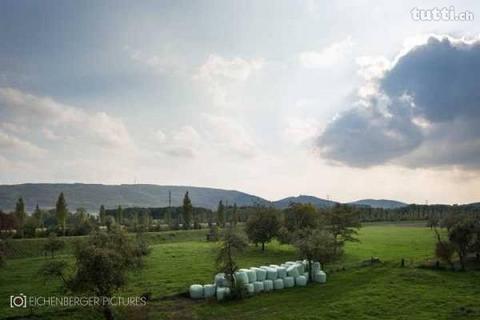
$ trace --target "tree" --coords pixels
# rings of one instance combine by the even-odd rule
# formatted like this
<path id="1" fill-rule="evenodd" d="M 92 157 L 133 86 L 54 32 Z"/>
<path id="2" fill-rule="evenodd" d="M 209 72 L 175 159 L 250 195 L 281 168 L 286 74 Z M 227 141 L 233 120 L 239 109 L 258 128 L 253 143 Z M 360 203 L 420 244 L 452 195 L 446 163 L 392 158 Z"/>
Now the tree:
<path id="1" fill-rule="evenodd" d="M 217 209 L 217 220 L 216 222 L 217 226 L 222 227 L 226 226 L 225 225 L 225 208 L 223 202 L 224 201 L 219 201 L 219 203 Z"/>
<path id="2" fill-rule="evenodd" d="M 348 241 L 355 242 L 360 241 L 355 237 L 358 233 L 357 229 L 361 227 L 358 213 L 355 210 L 352 206 L 337 204 L 325 214 L 325 222 L 329 231 L 330 231 L 334 238 L 335 242 L 335 254 L 337 249 L 343 247 L 344 243 Z"/>
<path id="3" fill-rule="evenodd" d="M 99 220 L 101 225 L 104 225 L 105 223 L 106 213 L 104 205 L 103 204 L 100 206 L 99 215 Z"/>
<path id="4" fill-rule="evenodd" d="M 453 257 L 455 253 L 455 248 L 453 244 L 450 242 L 441 240 L 436 243 L 435 252 L 435 256 L 441 260 L 447 263 L 448 263 L 453 271 L 454 267 Z"/>
<path id="5" fill-rule="evenodd" d="M 114 228 L 111 232 L 100 232 L 91 234 L 86 241 L 77 243 L 74 251 L 75 265 L 75 269 L 69 277 L 65 271 L 66 264 L 57 261 L 48 263 L 41 268 L 40 272 L 47 278 L 52 276 L 59 277 L 63 280 L 65 288 L 75 293 L 86 293 L 98 297 L 102 297 L 111 298 L 115 292 L 122 288 L 127 283 L 127 272 L 142 266 L 143 259 L 143 255 L 147 253 L 143 247 L 129 238 L 126 233 L 118 228 Z M 113 314 L 110 305 L 104 299 L 100 299 L 101 303 L 101 307 L 105 318 L 108 320 L 113 320 Z"/>
<path id="6" fill-rule="evenodd" d="M 238 255 L 246 248 L 247 244 L 245 240 L 238 234 L 237 234 L 233 228 L 229 227 L 224 232 L 221 239 L 219 251 L 217 255 L 216 261 L 216 267 L 218 271 L 224 273 L 227 280 L 232 286 L 230 286 L 234 289 L 236 289 L 238 284 L 235 281 L 234 273 L 238 270 L 238 266 L 235 261 Z M 239 293 L 234 290 L 234 294 Z"/>
<path id="7" fill-rule="evenodd" d="M 20 236 L 23 237 L 24 233 L 24 228 L 26 217 L 25 207 L 24 202 L 22 197 L 20 197 L 17 201 L 15 211 L 15 215 L 17 222 L 17 231 Z"/>
<path id="8" fill-rule="evenodd" d="M 336 243 L 332 234 L 324 229 L 310 229 L 306 228 L 295 233 L 293 244 L 298 250 L 301 257 L 309 261 L 309 276 L 310 280 L 313 280 L 312 265 L 313 261 L 319 261 L 323 266 L 332 261 L 337 257 L 339 253 L 336 249 Z"/>
<path id="9" fill-rule="evenodd" d="M 43 248 L 46 253 L 50 251 L 51 257 L 51 258 L 55 258 L 54 257 L 55 252 L 60 250 L 64 248 L 66 243 L 62 240 L 58 238 L 56 234 L 52 232 L 52 233 L 49 234 L 47 241 L 44 246 Z"/>
<path id="10" fill-rule="evenodd" d="M 61 230 L 63 235 L 65 236 L 66 228 L 66 219 L 68 214 L 68 210 L 65 198 L 63 192 L 60 194 L 56 204 L 56 212 L 57 224 L 58 226 Z"/>
<path id="11" fill-rule="evenodd" d="M 0 268 L 5 265 L 7 253 L 7 249 L 6 240 L 0 239 Z"/>
<path id="12" fill-rule="evenodd" d="M 280 222 L 276 210 L 273 208 L 262 208 L 260 207 L 256 209 L 255 213 L 248 218 L 246 225 L 246 230 L 245 230 L 250 241 L 256 244 L 261 243 L 263 252 L 265 249 L 265 244 L 271 241 L 278 233 L 280 226 Z"/>
<path id="13" fill-rule="evenodd" d="M 237 205 L 238 204 L 234 203 L 232 211 L 232 222 L 231 222 L 233 226 L 236 226 L 239 220 L 238 214 Z"/>
<path id="14" fill-rule="evenodd" d="M 38 203 L 33 214 L 33 216 L 35 220 L 37 228 L 38 227 L 43 227 L 44 225 L 43 217 L 43 213 L 39 207 Z"/>
<path id="15" fill-rule="evenodd" d="M 471 245 L 474 239 L 473 226 L 472 222 L 465 218 L 457 222 L 457 223 L 450 227 L 449 232 L 449 239 L 454 247 L 459 259 L 462 270 L 465 270 L 465 264 L 467 255 L 469 251 Z"/>
<path id="16" fill-rule="evenodd" d="M 122 225 L 124 221 L 123 216 L 123 209 L 121 205 L 119 205 L 116 212 L 116 222 L 120 225 Z"/>
<path id="17" fill-rule="evenodd" d="M 295 232 L 303 229 L 310 228 L 315 228 L 317 225 L 318 216 L 315 207 L 311 204 L 292 203 L 288 205 L 290 206 L 285 210 L 285 218 L 284 225 L 286 229 L 290 232 Z"/>
<path id="18" fill-rule="evenodd" d="M 183 219 L 183 228 L 186 229 L 190 229 L 192 221 L 193 209 L 192 203 L 189 197 L 189 193 L 188 190 L 185 194 L 183 201 L 182 213 Z"/>

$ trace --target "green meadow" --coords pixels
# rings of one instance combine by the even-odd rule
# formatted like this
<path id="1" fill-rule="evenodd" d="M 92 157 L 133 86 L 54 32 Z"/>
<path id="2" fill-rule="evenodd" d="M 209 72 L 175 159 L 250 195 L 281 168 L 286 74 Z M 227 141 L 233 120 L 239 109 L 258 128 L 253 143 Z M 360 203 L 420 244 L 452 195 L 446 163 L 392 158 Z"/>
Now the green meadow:
<path id="1" fill-rule="evenodd" d="M 152 252 L 146 259 L 144 268 L 130 274 L 128 286 L 119 294 L 123 296 L 134 296 L 150 293 L 151 299 L 145 307 L 116 308 L 115 313 L 118 318 L 141 319 L 349 319 L 480 319 L 480 271 L 461 272 L 439 271 L 418 268 L 419 264 L 432 257 L 435 240 L 431 230 L 420 225 L 406 223 L 402 224 L 367 224 L 359 231 L 360 242 L 347 244 L 343 260 L 327 266 L 328 280 L 326 284 L 311 284 L 305 288 L 293 288 L 262 294 L 239 301 L 219 303 L 212 301 L 192 301 L 184 295 L 191 283 L 211 283 L 215 273 L 214 260 L 217 244 L 205 241 L 206 230 L 151 233 L 147 237 L 152 245 Z M 18 248 L 15 258 L 9 259 L 6 266 L 0 270 L 0 318 L 63 319 L 101 319 L 102 315 L 94 310 L 83 308 L 70 309 L 58 308 L 11 309 L 9 305 L 10 295 L 21 293 L 38 296 L 64 295 L 59 281 L 44 282 L 37 274 L 39 268 L 48 258 L 42 257 L 41 246 L 37 240 L 17 240 L 11 245 Z M 250 246 L 237 261 L 243 267 L 273 264 L 297 258 L 295 250 L 290 246 L 274 242 L 267 245 L 265 253 L 255 246 Z M 71 247 L 71 242 L 56 259 L 73 260 L 69 254 Z M 378 257 L 382 262 L 374 265 L 361 264 L 372 257 Z M 400 267 L 401 258 L 405 259 L 406 267 Z"/>

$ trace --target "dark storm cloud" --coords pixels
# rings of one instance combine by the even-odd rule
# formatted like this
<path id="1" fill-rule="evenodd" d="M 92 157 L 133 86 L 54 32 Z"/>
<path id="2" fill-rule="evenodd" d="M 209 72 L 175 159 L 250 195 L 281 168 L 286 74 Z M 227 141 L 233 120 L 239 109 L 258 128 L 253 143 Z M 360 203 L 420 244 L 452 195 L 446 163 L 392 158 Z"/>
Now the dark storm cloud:
<path id="1" fill-rule="evenodd" d="M 318 140 L 321 153 L 324 157 L 352 166 L 365 167 L 391 162 L 411 167 L 419 167 L 452 165 L 480 168 L 480 41 L 469 43 L 463 41 L 432 37 L 425 44 L 415 47 L 399 58 L 395 64 L 379 81 L 376 97 L 341 114 L 329 124 Z"/>

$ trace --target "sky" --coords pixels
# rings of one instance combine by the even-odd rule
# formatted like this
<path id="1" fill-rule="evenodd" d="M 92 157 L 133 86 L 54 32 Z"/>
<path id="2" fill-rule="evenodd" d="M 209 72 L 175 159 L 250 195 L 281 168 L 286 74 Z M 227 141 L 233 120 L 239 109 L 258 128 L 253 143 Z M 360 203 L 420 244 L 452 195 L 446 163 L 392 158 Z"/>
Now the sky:
<path id="1" fill-rule="evenodd" d="M 0 184 L 36 182 L 72 182 L 117 184 L 146 183 L 166 185 L 190 185 L 240 190 L 272 200 L 304 194 L 346 202 L 364 198 L 391 199 L 414 203 L 467 203 L 480 201 L 480 5 L 477 1 L 431 1 L 104 1 L 7 1 L 0 1 Z M 437 20 L 416 16 L 414 11 L 447 8 L 457 16 L 466 12 L 472 17 L 462 22 L 449 17 Z"/>

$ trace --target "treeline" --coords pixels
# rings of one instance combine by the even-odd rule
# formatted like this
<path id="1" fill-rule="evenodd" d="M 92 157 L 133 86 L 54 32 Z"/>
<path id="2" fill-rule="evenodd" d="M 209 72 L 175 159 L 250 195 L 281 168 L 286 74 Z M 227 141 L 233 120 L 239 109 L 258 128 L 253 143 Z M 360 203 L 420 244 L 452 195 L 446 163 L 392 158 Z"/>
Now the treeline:
<path id="1" fill-rule="evenodd" d="M 63 193 L 58 196 L 55 208 L 46 210 L 38 207 L 31 213 L 26 212 L 23 198 L 19 198 L 16 204 L 15 211 L 7 213 L 0 211 L 0 236 L 7 237 L 12 236 L 17 238 L 46 236 L 52 232 L 62 235 L 85 235 L 98 228 L 110 228 L 114 225 L 119 225 L 131 232 L 144 231 L 154 231 L 184 229 L 198 229 L 215 225 L 221 227 L 228 225 L 247 222 L 250 217 L 256 212 L 257 207 L 237 207 L 236 203 L 228 205 L 219 200 L 217 210 L 195 207 L 187 192 L 184 197 L 183 205 L 178 207 L 146 208 L 136 207 L 124 208 L 120 205 L 116 208 L 105 208 L 102 204 L 97 213 L 88 212 L 85 208 L 78 208 L 72 211 L 68 208 L 68 204 Z M 419 220 L 428 221 L 434 219 L 439 220 L 449 216 L 464 215 L 480 217 L 480 206 L 468 205 L 412 205 L 391 209 L 373 208 L 365 206 L 351 206 L 358 216 L 359 222 L 392 221 Z M 272 209 L 283 215 L 288 216 L 292 206 L 285 209 Z M 327 215 L 331 208 L 316 208 L 318 215 Z"/>
<path id="2" fill-rule="evenodd" d="M 426 221 L 433 218 L 440 219 L 448 216 L 452 214 L 464 215 L 480 216 L 480 206 L 470 205 L 424 205 L 412 204 L 404 207 L 388 209 L 357 206 L 356 209 L 359 212 L 361 221 L 364 222 L 389 221 L 403 221 L 422 220 Z"/>

